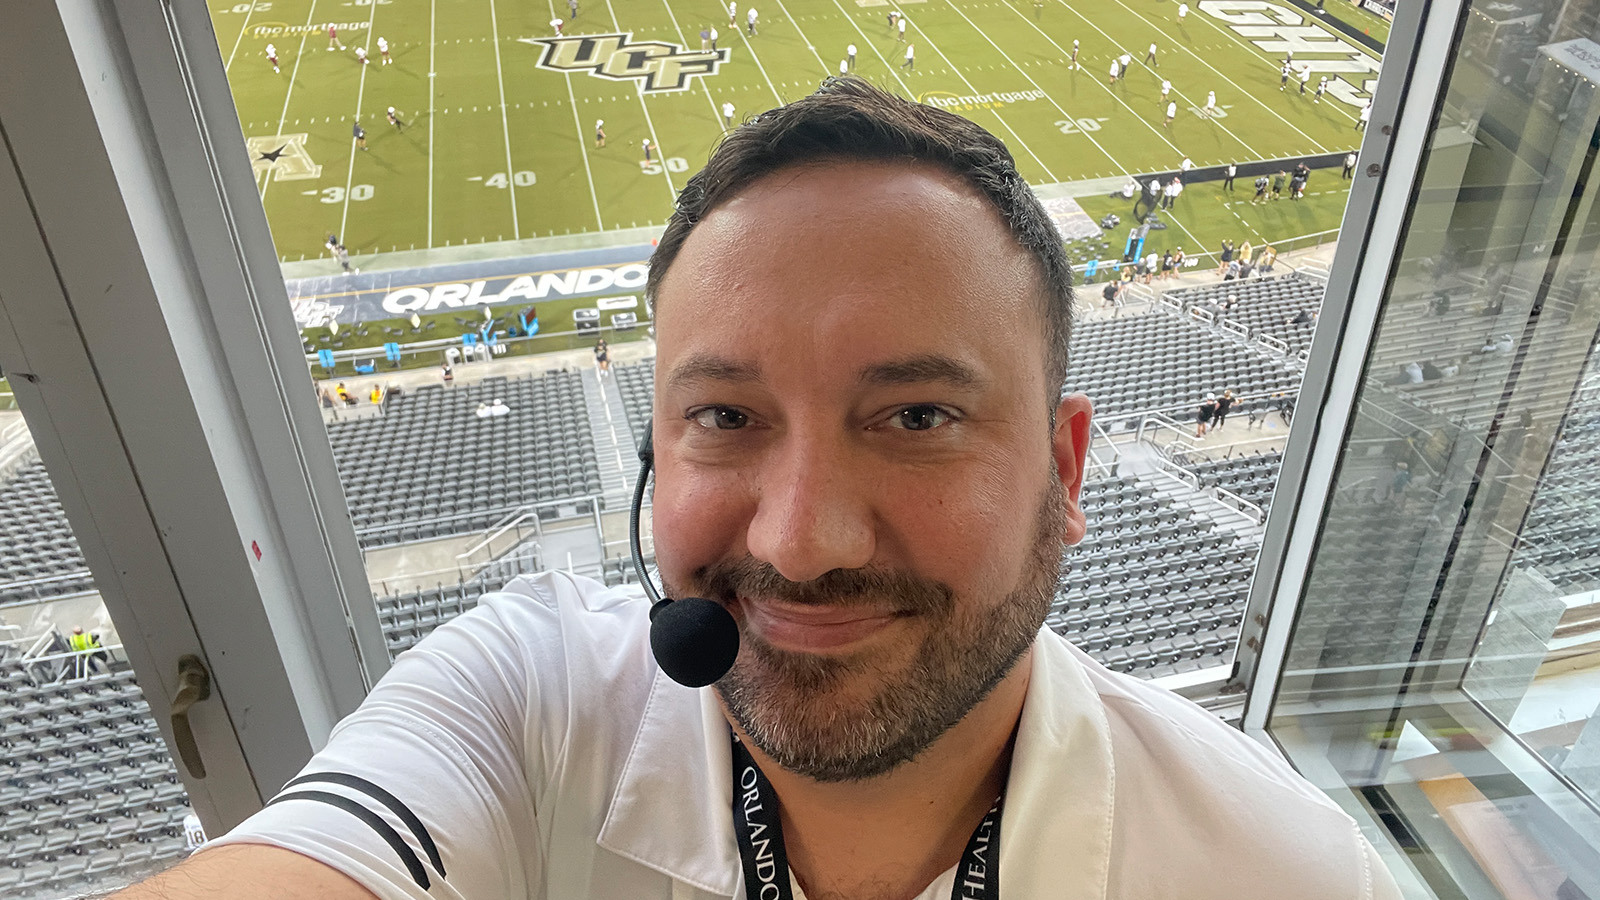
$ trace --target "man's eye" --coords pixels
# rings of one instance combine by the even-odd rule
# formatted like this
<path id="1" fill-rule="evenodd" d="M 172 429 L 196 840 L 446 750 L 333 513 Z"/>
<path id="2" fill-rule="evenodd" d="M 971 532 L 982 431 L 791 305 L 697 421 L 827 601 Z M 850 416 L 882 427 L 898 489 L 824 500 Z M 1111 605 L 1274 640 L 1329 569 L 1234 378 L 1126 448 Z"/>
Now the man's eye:
<path id="1" fill-rule="evenodd" d="M 722 406 L 714 406 L 693 411 L 686 417 L 701 427 L 709 429 L 734 430 L 745 427 L 748 423 L 749 417 L 743 412 L 735 408 Z"/>
<path id="2" fill-rule="evenodd" d="M 925 431 L 944 425 L 953 418 L 948 413 L 936 406 L 928 405 L 916 405 L 901 409 L 891 416 L 890 426 L 913 431 Z"/>

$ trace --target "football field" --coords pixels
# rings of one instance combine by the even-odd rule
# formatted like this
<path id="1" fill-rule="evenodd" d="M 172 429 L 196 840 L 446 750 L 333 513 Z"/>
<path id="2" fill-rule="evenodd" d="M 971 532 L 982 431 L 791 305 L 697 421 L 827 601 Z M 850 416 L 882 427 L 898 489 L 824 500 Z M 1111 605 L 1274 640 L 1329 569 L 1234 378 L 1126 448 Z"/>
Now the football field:
<path id="1" fill-rule="evenodd" d="M 857 46 L 854 72 L 882 86 L 971 118 L 1008 143 L 1024 176 L 1037 185 L 1066 185 L 1057 195 L 1105 196 L 1107 179 L 1175 170 L 1186 157 L 1198 167 L 1339 153 L 1358 146 L 1357 116 L 1376 76 L 1377 58 L 1290 6 L 1259 0 L 1200 0 L 1180 23 L 1174 0 L 924 0 L 754 0 L 759 16 L 752 35 L 742 1 L 734 18 L 715 0 L 582 0 L 574 20 L 564 0 L 261 0 L 231 4 L 212 1 L 213 20 L 279 254 L 284 261 L 323 257 L 330 233 L 359 255 L 614 231 L 665 223 L 677 191 L 702 164 L 724 130 L 723 104 L 732 103 L 734 122 L 811 91 Z M 1310 70 L 1309 91 L 1300 93 L 1298 74 L 1280 91 L 1280 69 L 1287 53 Z M 1122 79 L 1109 84 L 1110 63 L 1124 52 L 1134 60 Z M 1166 125 L 1162 81 L 1169 80 L 1177 117 Z M 899 11 L 908 25 L 903 41 L 887 16 Z M 366 149 L 358 148 L 351 129 L 357 121 L 366 131 Z M 702 31 L 717 30 L 716 50 L 702 48 Z M 1324 75 L 1331 83 L 1319 103 L 1312 95 Z M 596 146 L 596 121 L 604 121 L 605 146 Z M 379 54 L 378 38 L 388 41 L 390 63 Z M 277 53 L 277 71 L 265 55 L 269 42 Z M 647 138 L 656 148 L 647 162 L 641 146 Z M 558 38 L 551 19 L 567 19 Z M 403 127 L 385 120 L 392 106 Z"/>

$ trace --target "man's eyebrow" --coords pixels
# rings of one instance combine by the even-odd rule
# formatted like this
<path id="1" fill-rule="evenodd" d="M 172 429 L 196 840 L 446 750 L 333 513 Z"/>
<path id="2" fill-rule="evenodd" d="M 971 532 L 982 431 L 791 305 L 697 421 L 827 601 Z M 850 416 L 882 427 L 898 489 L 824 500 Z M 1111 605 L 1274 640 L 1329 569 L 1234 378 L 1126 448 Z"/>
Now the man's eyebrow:
<path id="1" fill-rule="evenodd" d="M 985 381 L 974 368 L 953 358 L 937 354 L 924 354 L 872 365 L 861 370 L 859 380 L 864 383 L 885 386 L 941 382 L 962 388 L 978 388 L 984 385 Z"/>
<path id="2" fill-rule="evenodd" d="M 760 366 L 752 362 L 735 360 L 708 354 L 698 354 L 688 358 L 673 369 L 666 379 L 668 386 L 677 387 L 696 381 L 761 382 Z"/>

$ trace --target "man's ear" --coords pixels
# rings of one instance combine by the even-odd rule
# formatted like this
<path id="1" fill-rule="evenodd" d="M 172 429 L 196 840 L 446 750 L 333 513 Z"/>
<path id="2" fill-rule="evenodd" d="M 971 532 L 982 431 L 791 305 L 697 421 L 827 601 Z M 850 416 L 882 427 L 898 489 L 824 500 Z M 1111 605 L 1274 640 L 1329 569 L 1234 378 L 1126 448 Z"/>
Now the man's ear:
<path id="1" fill-rule="evenodd" d="M 1092 403 L 1084 393 L 1073 393 L 1063 397 L 1056 410 L 1055 429 L 1052 438 L 1052 449 L 1058 475 L 1065 489 L 1067 524 L 1063 539 L 1068 545 L 1075 545 L 1085 537 L 1086 521 L 1080 503 L 1084 472 L 1091 436 Z"/>

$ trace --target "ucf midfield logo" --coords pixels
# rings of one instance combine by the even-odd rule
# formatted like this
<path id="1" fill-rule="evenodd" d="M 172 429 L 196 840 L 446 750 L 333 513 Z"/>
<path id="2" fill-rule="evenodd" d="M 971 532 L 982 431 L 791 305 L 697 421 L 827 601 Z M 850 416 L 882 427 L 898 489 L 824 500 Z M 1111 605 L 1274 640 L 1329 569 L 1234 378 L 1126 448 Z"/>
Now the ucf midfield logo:
<path id="1" fill-rule="evenodd" d="M 729 49 L 689 51 L 678 45 L 659 41 L 631 42 L 631 33 L 626 33 L 519 40 L 536 45 L 545 45 L 538 67 L 555 71 L 589 71 L 596 76 L 614 80 L 639 80 L 644 92 L 681 91 L 687 89 L 692 78 L 716 74 L 720 65 L 728 59 Z"/>

